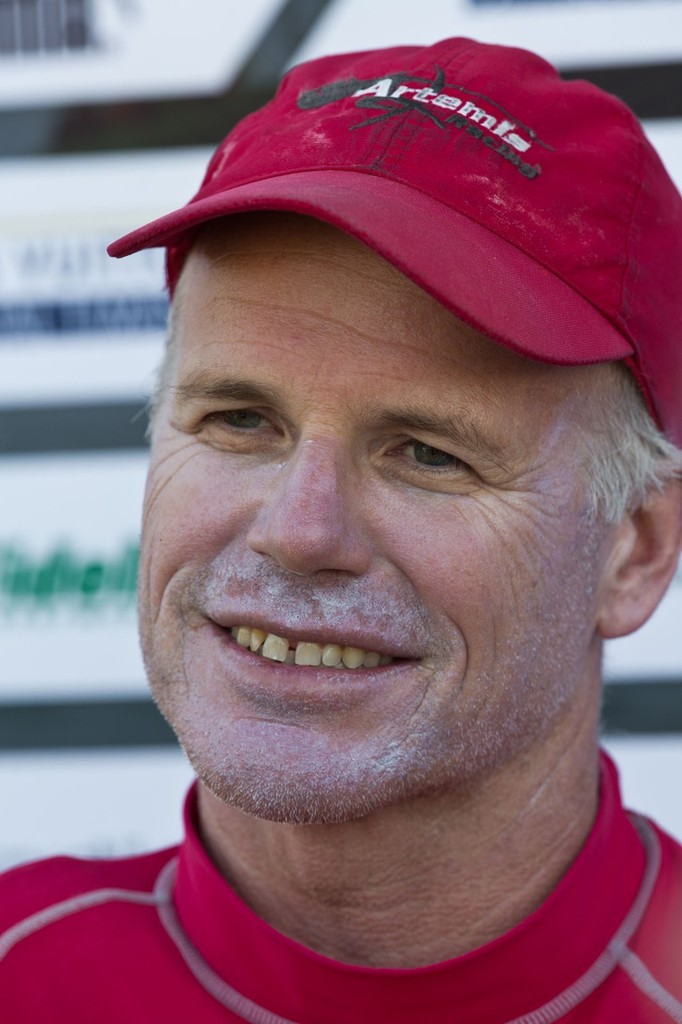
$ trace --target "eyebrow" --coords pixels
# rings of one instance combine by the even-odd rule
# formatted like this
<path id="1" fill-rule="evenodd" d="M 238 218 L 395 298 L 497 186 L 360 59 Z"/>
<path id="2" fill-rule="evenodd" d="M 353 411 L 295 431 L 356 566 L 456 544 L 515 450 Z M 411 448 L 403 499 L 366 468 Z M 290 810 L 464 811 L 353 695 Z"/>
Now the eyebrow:
<path id="1" fill-rule="evenodd" d="M 418 431 L 443 437 L 458 447 L 463 446 L 470 450 L 474 450 L 483 455 L 500 468 L 504 470 L 509 469 L 503 460 L 503 450 L 500 444 L 484 434 L 478 425 L 469 417 L 433 416 L 411 406 L 382 413 L 375 422 L 380 427 L 390 427 Z"/>
<path id="2" fill-rule="evenodd" d="M 171 389 L 180 400 L 187 403 L 210 400 L 215 401 L 243 401 L 269 405 L 278 405 L 281 401 L 281 397 L 275 389 L 248 380 L 224 378 L 217 379 L 203 374 L 189 374 L 181 384 L 171 386 Z"/>

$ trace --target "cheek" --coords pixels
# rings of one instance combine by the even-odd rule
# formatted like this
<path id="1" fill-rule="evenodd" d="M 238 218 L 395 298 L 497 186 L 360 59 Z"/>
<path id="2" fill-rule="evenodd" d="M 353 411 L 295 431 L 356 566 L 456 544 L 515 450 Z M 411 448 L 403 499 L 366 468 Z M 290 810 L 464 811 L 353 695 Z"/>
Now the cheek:
<path id="1" fill-rule="evenodd" d="M 479 644 L 479 655 L 485 665 L 487 657 L 511 674 L 517 674 L 521 665 L 525 685 L 530 688 L 560 686 L 570 689 L 594 653 L 597 586 L 599 571 L 602 530 L 580 515 L 580 508 L 553 508 L 545 503 L 534 502 L 521 510 L 508 509 L 509 515 L 488 519 L 471 542 L 471 548 L 485 567 L 486 589 L 482 596 L 482 618 L 490 627 L 490 644 Z"/>
<path id="2" fill-rule="evenodd" d="M 385 513 L 382 526 L 387 548 L 419 593 L 434 620 L 462 633 L 468 646 L 483 638 L 477 657 L 493 651 L 496 644 L 532 631 L 549 617 L 557 617 L 571 594 L 585 597 L 582 613 L 588 612 L 590 583 L 594 562 L 594 529 L 581 522 L 577 509 L 567 516 L 565 508 L 560 514 L 537 497 L 485 495 L 448 497 L 394 507 Z"/>
<path id="3" fill-rule="evenodd" d="M 164 447 L 153 455 L 144 498 L 141 546 L 140 581 L 141 601 L 155 612 L 160 606 L 167 587 L 178 573 L 188 566 L 206 565 L 221 551 L 247 528 L 253 514 L 254 497 L 228 470 L 219 455 L 191 441 Z"/>
<path id="4" fill-rule="evenodd" d="M 480 619 L 481 613 L 492 612 L 502 593 L 513 584 L 517 571 L 526 569 L 533 546 L 525 537 L 508 512 L 482 497 L 438 495 L 392 507 L 385 500 L 382 529 L 387 551 L 410 579 L 433 614 L 442 613 L 456 621 L 464 614 Z"/>

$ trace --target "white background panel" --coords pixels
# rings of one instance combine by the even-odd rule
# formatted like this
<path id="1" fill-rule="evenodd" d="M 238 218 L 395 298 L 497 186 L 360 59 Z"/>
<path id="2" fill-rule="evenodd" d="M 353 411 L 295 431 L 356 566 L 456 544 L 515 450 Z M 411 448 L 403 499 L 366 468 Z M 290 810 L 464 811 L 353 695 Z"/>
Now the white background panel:
<path id="1" fill-rule="evenodd" d="M 84 155 L 58 155 L 29 158 L 8 158 L 0 161 L 0 212 L 4 234 L 18 231 L 23 234 L 30 227 L 34 233 L 57 231 L 65 235 L 83 228 L 102 230 L 109 227 L 122 232 L 139 226 L 144 220 L 166 212 L 170 206 L 186 201 L 198 187 L 211 150 L 203 146 L 176 149 Z M 135 257 L 113 262 L 101 251 L 100 270 L 118 266 L 117 275 L 129 273 L 125 269 Z M 107 235 L 106 241 L 114 240 Z"/>
<path id="2" fill-rule="evenodd" d="M 3 825 L 0 835 L 0 870 L 23 861 L 58 853 L 107 857 L 164 847 L 178 841 L 182 834 L 181 810 L 184 794 L 192 778 L 191 770 L 179 749 L 170 747 L 95 752 L 51 753 L 16 753 L 0 755 L 0 815 Z"/>
<path id="3" fill-rule="evenodd" d="M 335 0 L 291 60 L 290 64 L 330 53 L 406 44 L 426 44 L 451 35 L 468 36 L 482 41 L 517 46 L 536 51 L 554 63 L 567 67 L 583 67 L 676 60 L 682 56 L 682 4 L 677 0 L 533 0 L 527 2 L 474 4 L 468 0 L 423 0 L 419 3 L 397 3 L 393 0 Z"/>
<path id="4" fill-rule="evenodd" d="M 682 120 L 678 119 L 657 121 L 644 122 L 645 131 L 651 142 L 657 150 L 668 172 L 678 188 L 682 191 Z"/>
<path id="5" fill-rule="evenodd" d="M 94 45 L 60 52 L 18 53 L 0 60 L 0 106 L 55 105 L 70 102 L 118 100 L 127 97 L 145 98 L 170 97 L 211 92 L 226 88 L 281 6 L 283 0 L 250 0 L 245 4 L 225 4 L 224 0 L 194 0 L 190 3 L 170 3 L 165 0 L 93 0 L 91 25 Z"/>
<path id="6" fill-rule="evenodd" d="M 198 187 L 211 151 L 194 148 L 150 153 L 56 157 L 0 161 L 0 304 L 59 302 L 98 299 L 161 299 L 164 294 L 163 250 L 148 250 L 118 261 L 109 257 L 105 246 L 128 231 L 185 203 Z M 0 335 L 0 405 L 139 397 L 150 391 L 163 340 L 163 331 L 107 331 L 97 333 Z"/>
<path id="7" fill-rule="evenodd" d="M 0 571 L 5 566 L 0 593 L 0 700 L 54 699 L 88 694 L 99 697 L 142 692 L 144 675 L 137 642 L 134 596 L 118 582 L 84 595 L 73 578 L 65 583 L 63 570 L 54 585 L 47 583 L 42 597 L 16 595 L 16 562 L 8 561 L 7 549 L 30 561 L 31 566 L 46 566 L 57 551 L 63 552 L 76 573 L 92 562 L 106 565 L 110 574 L 125 573 L 129 549 L 138 544 L 140 514 L 146 468 L 145 452 L 5 459 L 0 469 L 3 499 L 0 508 Z"/>
<path id="8" fill-rule="evenodd" d="M 146 399 L 152 389 L 163 345 L 163 334 L 159 332 L 144 332 L 112 337 L 85 337 L 57 340 L 48 337 L 0 344 L 0 416 L 3 406 L 57 405 Z"/>
<path id="9" fill-rule="evenodd" d="M 607 642 L 605 646 L 605 674 L 607 679 L 668 679 L 682 681 L 682 562 L 680 562 L 674 579 L 668 592 L 652 618 L 638 631 L 630 636 Z"/>

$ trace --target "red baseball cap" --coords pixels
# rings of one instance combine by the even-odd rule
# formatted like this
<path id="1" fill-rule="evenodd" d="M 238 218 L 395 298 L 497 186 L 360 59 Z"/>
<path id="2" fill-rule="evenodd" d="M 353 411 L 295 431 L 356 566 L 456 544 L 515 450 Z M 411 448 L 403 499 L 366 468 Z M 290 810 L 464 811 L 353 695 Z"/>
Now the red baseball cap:
<path id="1" fill-rule="evenodd" d="M 401 47 L 327 57 L 302 64 L 287 73 L 272 101 L 240 122 L 217 148 L 198 192 L 187 205 L 130 233 L 108 247 L 117 258 L 148 247 L 166 246 L 168 282 L 171 294 L 199 227 L 209 220 L 251 210 L 287 210 L 316 217 L 350 233 L 385 258 L 464 321 L 514 351 L 545 362 L 571 365 L 624 359 L 642 389 L 651 413 L 670 439 L 682 447 L 682 199 L 632 112 L 622 102 L 584 81 L 564 82 L 550 64 L 528 51 L 455 38 L 427 47 Z"/>

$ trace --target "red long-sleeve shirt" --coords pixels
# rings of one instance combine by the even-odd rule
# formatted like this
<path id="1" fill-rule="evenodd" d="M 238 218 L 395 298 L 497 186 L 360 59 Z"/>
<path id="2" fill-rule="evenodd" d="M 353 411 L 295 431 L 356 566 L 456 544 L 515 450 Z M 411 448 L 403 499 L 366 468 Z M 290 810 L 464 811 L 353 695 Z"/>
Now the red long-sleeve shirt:
<path id="1" fill-rule="evenodd" d="M 546 1024 L 560 1020 L 572 1024 L 682 1024 L 682 847 L 650 823 L 627 816 L 621 806 L 615 769 L 604 759 L 599 815 L 583 849 L 555 891 L 535 913 L 495 941 L 466 955 L 428 967 L 407 970 L 366 968 L 341 964 L 321 956 L 274 931 L 234 895 L 201 846 L 196 830 L 194 796 L 187 803 L 185 840 L 179 848 L 131 858 L 105 861 L 58 858 L 14 869 L 0 878 L 0 1020 L 9 1024 L 188 1024 L 226 1024 L 245 1020 L 260 1024 L 380 1024 Z"/>

